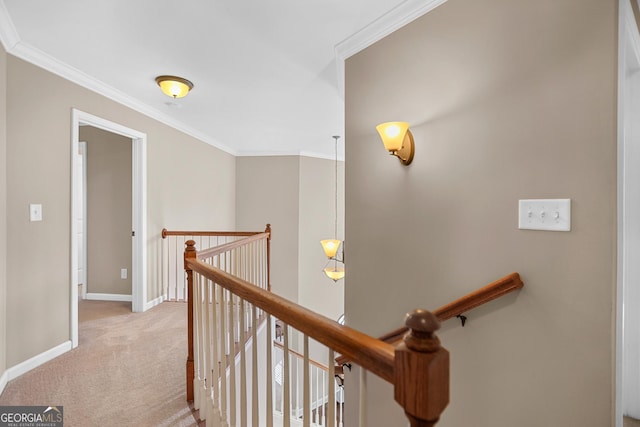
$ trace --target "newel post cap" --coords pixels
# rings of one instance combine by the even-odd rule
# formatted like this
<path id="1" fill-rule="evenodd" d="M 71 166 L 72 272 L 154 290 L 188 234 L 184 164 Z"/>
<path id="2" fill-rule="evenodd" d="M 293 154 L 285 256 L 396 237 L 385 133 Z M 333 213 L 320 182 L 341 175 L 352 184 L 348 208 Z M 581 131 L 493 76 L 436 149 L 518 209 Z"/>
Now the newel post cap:
<path id="1" fill-rule="evenodd" d="M 394 385 L 394 398 L 402 406 L 414 425 L 432 425 L 437 421 L 449 402 L 449 352 L 440 346 L 440 341 L 433 333 L 440 328 L 440 323 L 435 315 L 425 310 L 418 309 L 407 314 L 405 318 L 405 325 L 409 328 L 409 332 L 405 335 L 404 340 L 396 349 L 395 354 Z"/>
<path id="2" fill-rule="evenodd" d="M 189 259 L 196 258 L 197 256 L 195 245 L 197 243 L 193 240 L 187 240 L 185 243 L 186 246 L 184 254 L 184 261 L 185 259 L 184 266 L 185 270 L 190 270 L 190 269 L 187 265 L 186 260 Z"/>

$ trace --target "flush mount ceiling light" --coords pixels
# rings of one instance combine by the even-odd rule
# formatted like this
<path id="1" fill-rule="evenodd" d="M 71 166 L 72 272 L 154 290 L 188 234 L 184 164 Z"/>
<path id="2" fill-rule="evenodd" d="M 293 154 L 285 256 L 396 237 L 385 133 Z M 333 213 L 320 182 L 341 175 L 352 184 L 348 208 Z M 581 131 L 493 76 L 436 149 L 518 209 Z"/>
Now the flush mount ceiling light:
<path id="1" fill-rule="evenodd" d="M 387 151 L 392 155 L 397 156 L 403 165 L 408 165 L 412 162 L 414 155 L 414 142 L 412 134 L 409 129 L 409 124 L 405 122 L 388 122 L 377 125 L 376 128 L 380 136 Z"/>
<path id="2" fill-rule="evenodd" d="M 181 98 L 187 95 L 192 88 L 194 87 L 193 83 L 186 79 L 179 77 L 175 76 L 163 75 L 155 78 L 156 83 L 159 85 L 163 93 L 173 98 Z"/>

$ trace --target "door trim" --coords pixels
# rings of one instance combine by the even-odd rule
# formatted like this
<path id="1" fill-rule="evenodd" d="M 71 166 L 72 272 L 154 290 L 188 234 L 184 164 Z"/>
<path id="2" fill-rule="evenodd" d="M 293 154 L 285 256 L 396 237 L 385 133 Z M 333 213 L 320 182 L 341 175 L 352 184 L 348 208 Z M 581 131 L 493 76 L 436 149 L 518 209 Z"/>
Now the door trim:
<path id="1" fill-rule="evenodd" d="M 617 228 L 617 277 L 615 309 L 616 334 L 615 353 L 615 380 L 614 384 L 615 408 L 615 426 L 623 427 L 623 416 L 625 399 L 624 374 L 625 332 L 625 311 L 630 309 L 627 295 L 629 284 L 639 279 L 638 273 L 630 268 L 634 263 L 633 259 L 640 254 L 640 241 L 630 238 L 630 230 L 640 227 L 640 203 L 634 195 L 640 191 L 640 172 L 636 166 L 640 158 L 640 142 L 631 138 L 627 134 L 630 113 L 627 100 L 640 95 L 631 91 L 638 91 L 639 84 L 631 85 L 626 76 L 640 73 L 640 36 L 630 0 L 620 0 L 618 22 L 618 88 L 617 159 L 618 172 L 617 193 Z M 631 309 L 637 310 L 638 306 Z"/>
<path id="2" fill-rule="evenodd" d="M 72 190 L 71 207 L 71 278 L 78 265 L 78 251 L 76 237 L 77 229 L 76 207 L 80 199 L 74 184 L 80 173 L 73 159 L 79 145 L 79 125 L 88 125 L 132 139 L 132 222 L 135 235 L 132 239 L 132 311 L 141 312 L 145 310 L 145 306 L 147 290 L 147 249 L 146 245 L 147 197 L 147 161 L 146 156 L 147 134 L 76 109 L 72 109 L 71 132 L 72 137 L 71 146 L 72 161 L 71 166 L 71 186 Z M 78 290 L 76 284 L 71 283 L 70 322 L 70 332 L 73 349 L 78 346 Z"/>

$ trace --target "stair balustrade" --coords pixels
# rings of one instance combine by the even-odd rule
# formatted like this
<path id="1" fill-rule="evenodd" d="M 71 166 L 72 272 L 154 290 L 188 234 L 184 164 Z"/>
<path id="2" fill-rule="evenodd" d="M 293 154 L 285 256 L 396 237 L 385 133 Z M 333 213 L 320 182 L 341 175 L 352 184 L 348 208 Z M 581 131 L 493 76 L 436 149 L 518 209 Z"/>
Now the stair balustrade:
<path id="1" fill-rule="evenodd" d="M 335 415 L 338 407 L 334 365 L 335 356 L 339 354 L 347 357 L 362 368 L 393 384 L 395 400 L 403 407 L 412 427 L 434 426 L 449 401 L 449 353 L 442 347 L 434 333 L 439 327 L 439 320 L 426 310 L 416 310 L 407 315 L 405 324 L 409 330 L 402 344 L 396 347 L 309 310 L 270 292 L 269 277 L 269 251 L 261 248 L 267 247 L 271 234 L 270 230 L 199 252 L 195 240 L 186 241 L 184 264 L 187 278 L 189 343 L 187 365 L 187 399 L 192 400 L 202 419 L 214 426 L 298 426 L 336 426 L 344 417 Z M 327 375 L 323 377 L 314 376 L 311 372 L 316 353 L 327 360 Z M 276 319 L 281 326 L 281 359 L 277 359 L 280 344 L 274 344 Z M 292 358 L 283 355 L 298 354 Z"/>

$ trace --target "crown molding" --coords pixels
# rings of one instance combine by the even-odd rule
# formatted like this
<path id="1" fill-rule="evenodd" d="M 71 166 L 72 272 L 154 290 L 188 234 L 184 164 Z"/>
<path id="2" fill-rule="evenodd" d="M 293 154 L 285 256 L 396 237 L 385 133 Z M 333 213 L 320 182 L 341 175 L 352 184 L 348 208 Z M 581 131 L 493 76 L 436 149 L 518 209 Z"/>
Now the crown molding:
<path id="1" fill-rule="evenodd" d="M 335 46 L 336 55 L 338 59 L 343 61 L 411 22 L 429 12 L 447 1 L 448 0 L 406 0 Z"/>
<path id="2" fill-rule="evenodd" d="M 5 51 L 9 52 L 19 41 L 19 37 L 16 30 L 3 1 L 0 1 L 0 41 L 4 47 Z"/>
<path id="3" fill-rule="evenodd" d="M 11 20 L 4 3 L 0 0 L 0 39 L 7 53 L 39 67 L 129 108 L 135 111 L 160 122 L 190 136 L 232 155 L 237 155 L 236 151 L 205 134 L 146 104 L 65 63 L 26 43 L 21 41 Z"/>
<path id="4" fill-rule="evenodd" d="M 406 0 L 394 8 L 336 45 L 334 47 L 336 65 L 338 80 L 338 92 L 342 100 L 345 101 L 345 60 L 356 54 L 392 33 L 441 5 L 448 0 Z M 342 110 L 341 117 L 345 116 L 344 105 L 344 101 L 341 106 Z"/>

